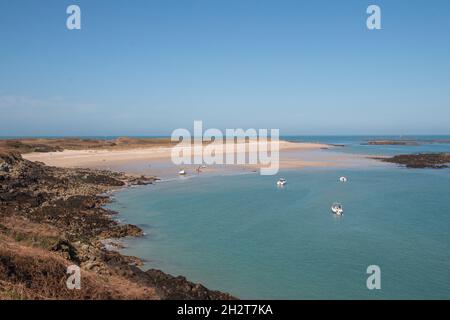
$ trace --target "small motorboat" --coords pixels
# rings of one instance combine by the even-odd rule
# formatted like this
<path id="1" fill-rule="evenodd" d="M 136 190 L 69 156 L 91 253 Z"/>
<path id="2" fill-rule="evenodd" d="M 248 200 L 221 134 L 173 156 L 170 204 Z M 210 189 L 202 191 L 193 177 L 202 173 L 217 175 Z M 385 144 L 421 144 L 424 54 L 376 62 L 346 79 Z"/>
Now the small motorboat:
<path id="1" fill-rule="evenodd" d="M 343 215 L 343 208 L 341 204 L 339 203 L 333 203 L 332 208 L 331 206 L 331 211 L 335 214 L 341 216 L 339 215 Z"/>
<path id="2" fill-rule="evenodd" d="M 343 176 L 342 177 L 341 176 L 339 180 L 341 181 L 339 182 L 347 182 L 348 179 L 344 176 Z"/>
<path id="3" fill-rule="evenodd" d="M 186 175 L 186 171 L 183 169 L 179 171 L 178 174 L 181 175 Z"/>
<path id="4" fill-rule="evenodd" d="M 277 182 L 277 186 L 283 186 L 287 183 L 286 179 L 282 178 L 280 178 Z"/>

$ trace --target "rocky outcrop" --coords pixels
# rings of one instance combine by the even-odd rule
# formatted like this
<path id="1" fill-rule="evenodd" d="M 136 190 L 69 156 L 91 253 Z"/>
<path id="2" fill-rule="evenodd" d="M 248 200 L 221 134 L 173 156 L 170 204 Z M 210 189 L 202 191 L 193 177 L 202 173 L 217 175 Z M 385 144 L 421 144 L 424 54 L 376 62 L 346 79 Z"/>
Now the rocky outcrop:
<path id="1" fill-rule="evenodd" d="M 427 154 L 415 154 L 397 155 L 393 157 L 387 158 L 374 158 L 386 162 L 394 163 L 406 166 L 408 168 L 430 168 L 437 169 L 448 168 L 448 163 L 450 163 L 450 154 L 446 153 L 431 153 Z"/>

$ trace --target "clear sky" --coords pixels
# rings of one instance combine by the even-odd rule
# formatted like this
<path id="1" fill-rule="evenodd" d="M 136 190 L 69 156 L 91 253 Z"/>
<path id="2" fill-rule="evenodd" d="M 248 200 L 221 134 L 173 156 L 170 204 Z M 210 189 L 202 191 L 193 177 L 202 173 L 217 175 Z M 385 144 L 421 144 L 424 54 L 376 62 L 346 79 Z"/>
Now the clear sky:
<path id="1" fill-rule="evenodd" d="M 165 135 L 180 127 L 192 128 L 194 120 L 203 120 L 206 128 L 279 128 L 283 134 L 450 134 L 450 0 L 424 1 L 302 0 L 113 0 L 41 0 L 0 0 L 0 135 Z M 66 7 L 71 4 L 80 5 L 82 14 L 82 29 L 69 31 L 66 27 Z M 368 30 L 366 26 L 368 4 L 379 4 L 382 14 L 382 30 Z"/>

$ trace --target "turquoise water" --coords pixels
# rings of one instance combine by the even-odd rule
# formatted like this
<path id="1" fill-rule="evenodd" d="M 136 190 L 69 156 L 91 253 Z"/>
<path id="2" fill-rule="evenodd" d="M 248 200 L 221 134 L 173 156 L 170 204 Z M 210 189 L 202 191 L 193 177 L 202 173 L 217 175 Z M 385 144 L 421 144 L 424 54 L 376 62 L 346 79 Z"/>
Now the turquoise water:
<path id="1" fill-rule="evenodd" d="M 274 185 L 277 177 L 254 174 L 227 176 L 213 176 L 162 182 L 155 185 L 124 190 L 115 195 L 116 201 L 109 206 L 120 213 L 118 219 L 141 226 L 147 234 L 144 238 L 126 240 L 125 253 L 142 257 L 147 260 L 145 268 L 153 267 L 200 282 L 211 288 L 229 292 L 241 298 L 334 299 L 450 298 L 450 170 L 416 170 L 393 167 L 379 167 L 368 169 L 307 169 L 283 172 L 279 175 L 288 179 L 288 185 L 280 190 Z M 377 264 L 381 269 L 381 290 L 367 290 L 366 285 L 366 267 Z M 342 202 L 345 211 L 343 217 L 335 217 L 330 212 L 330 205 L 336 201 Z M 342 175 L 348 176 L 350 182 L 340 183 L 337 179 Z"/>

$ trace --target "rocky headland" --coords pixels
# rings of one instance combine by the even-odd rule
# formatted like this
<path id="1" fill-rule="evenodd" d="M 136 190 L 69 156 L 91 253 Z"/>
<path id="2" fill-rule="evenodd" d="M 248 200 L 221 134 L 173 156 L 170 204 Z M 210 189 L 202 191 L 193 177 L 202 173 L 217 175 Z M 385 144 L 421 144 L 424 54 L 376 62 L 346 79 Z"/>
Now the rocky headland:
<path id="1" fill-rule="evenodd" d="M 143 271 L 139 267 L 141 261 L 135 257 L 126 256 L 114 251 L 107 250 L 104 243 L 106 239 L 119 238 L 126 236 L 138 236 L 143 233 L 137 226 L 120 224 L 112 219 L 115 213 L 102 207 L 110 200 L 107 193 L 115 189 L 133 185 L 151 184 L 155 181 L 154 177 L 136 177 L 114 172 L 85 169 L 72 169 L 53 167 L 23 159 L 20 153 L 9 150 L 0 151 L 0 299 L 234 299 L 230 295 L 208 289 L 201 285 L 190 282 L 183 277 L 175 277 L 158 270 Z M 81 290 L 69 290 L 66 285 L 67 266 L 75 264 L 81 267 Z M 8 142 L 8 149 L 30 149 L 29 143 Z M 47 151 L 59 149 L 57 145 L 51 147 L 47 144 L 35 143 L 31 148 Z"/>

